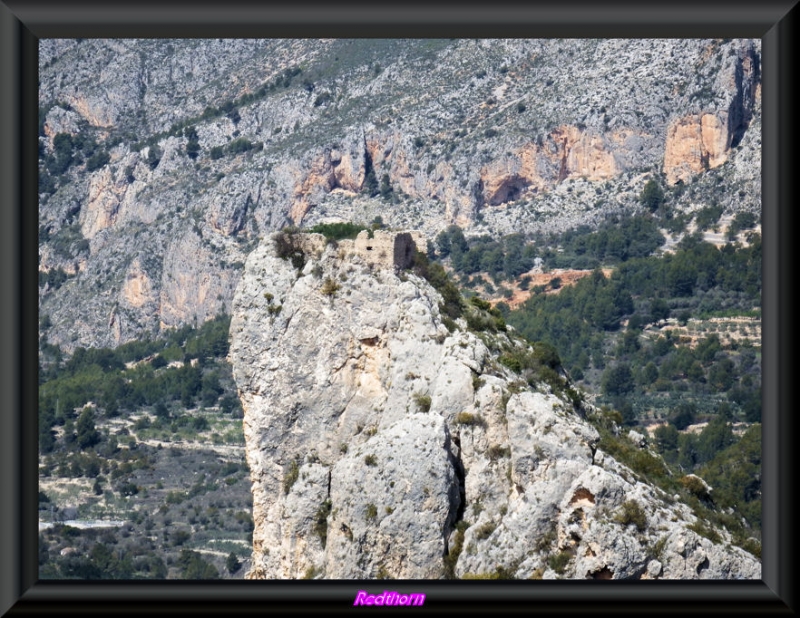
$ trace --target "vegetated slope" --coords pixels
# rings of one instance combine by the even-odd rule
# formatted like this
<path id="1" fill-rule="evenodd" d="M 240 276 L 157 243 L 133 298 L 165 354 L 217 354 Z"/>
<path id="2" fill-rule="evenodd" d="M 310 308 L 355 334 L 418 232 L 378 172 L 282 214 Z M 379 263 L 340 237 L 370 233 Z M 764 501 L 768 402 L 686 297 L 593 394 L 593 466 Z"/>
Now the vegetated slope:
<path id="1" fill-rule="evenodd" d="M 452 225 L 438 235 L 429 253 L 453 269 L 467 294 L 488 293 L 503 317 L 529 339 L 547 342 L 556 348 L 571 379 L 589 392 L 593 403 L 615 410 L 620 422 L 645 434 L 673 468 L 673 474 L 706 473 L 734 457 L 748 462 L 734 484 L 717 477 L 713 483 L 716 503 L 745 515 L 756 537 L 760 534 L 760 457 L 752 458 L 747 440 L 737 441 L 744 432 L 760 432 L 761 406 L 760 317 L 761 293 L 761 240 L 756 216 L 744 212 L 721 222 L 722 208 L 708 206 L 690 214 L 676 215 L 675 205 L 682 192 L 674 190 L 664 191 L 652 180 L 639 197 L 647 212 L 613 219 L 594 229 L 585 226 L 560 234 L 538 235 L 529 240 L 518 233 L 498 239 L 485 236 L 467 238 L 459 227 Z M 672 246 L 664 243 L 669 228 L 683 236 Z M 659 195 L 648 206 L 649 186 Z M 715 241 L 715 234 L 727 239 L 722 243 Z"/>
<path id="2" fill-rule="evenodd" d="M 220 316 L 197 329 L 187 326 L 158 339 L 133 342 L 114 349 L 78 349 L 67 360 L 54 345 L 46 343 L 40 370 L 39 403 L 39 575 L 43 578 L 112 579 L 149 578 L 190 579 L 241 578 L 247 567 L 252 528 L 250 481 L 245 460 L 240 408 L 227 361 L 229 316 Z"/>
<path id="3" fill-rule="evenodd" d="M 246 256 L 260 237 L 289 223 L 306 226 L 334 219 L 368 224 L 379 215 L 388 226 L 421 228 L 430 239 L 453 222 L 478 235 L 561 231 L 642 208 L 637 199 L 648 179 L 657 178 L 665 187 L 682 183 L 688 190 L 675 206 L 679 214 L 717 203 L 727 214 L 760 209 L 760 42 L 729 40 L 104 40 L 42 40 L 40 47 L 40 310 L 49 316 L 48 337 L 69 352 L 78 346 L 113 346 L 224 312 L 229 307 Z M 703 180 L 714 172 L 721 185 Z"/>
<path id="4" fill-rule="evenodd" d="M 248 463 L 252 472 L 254 530 L 251 578 L 643 578 L 760 578 L 760 561 L 731 541 L 756 551 L 757 543 L 718 527 L 710 489 L 697 476 L 672 477 L 661 459 L 645 447 L 641 435 L 622 436 L 612 414 L 588 405 L 566 377 L 553 346 L 528 343 L 507 326 L 500 313 L 478 297 L 466 303 L 438 265 L 409 252 L 412 234 L 362 231 L 354 240 L 334 240 L 318 234 L 285 231 L 265 240 L 250 254 L 235 298 L 231 326 L 231 360 L 243 408 Z"/>

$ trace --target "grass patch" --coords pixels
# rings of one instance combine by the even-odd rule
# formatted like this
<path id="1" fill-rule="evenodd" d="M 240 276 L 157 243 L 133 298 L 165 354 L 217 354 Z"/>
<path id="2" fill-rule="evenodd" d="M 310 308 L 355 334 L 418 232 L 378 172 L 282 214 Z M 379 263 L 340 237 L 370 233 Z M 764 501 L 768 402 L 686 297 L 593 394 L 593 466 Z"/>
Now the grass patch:
<path id="1" fill-rule="evenodd" d="M 337 282 L 329 277 L 325 281 L 321 289 L 321 293 L 326 296 L 330 297 L 334 296 L 341 287 Z"/>
<path id="2" fill-rule="evenodd" d="M 495 461 L 500 458 L 507 457 L 511 457 L 511 449 L 508 447 L 503 447 L 499 445 L 491 445 L 488 450 L 487 453 L 491 461 Z"/>
<path id="3" fill-rule="evenodd" d="M 448 553 L 444 558 L 445 574 L 445 579 L 456 579 L 455 572 L 455 568 L 459 557 L 463 549 L 464 537 L 466 529 L 471 525 L 464 521 L 459 521 L 456 525 L 456 531 L 453 544 Z"/>
<path id="4" fill-rule="evenodd" d="M 432 401 L 430 395 L 419 393 L 414 393 L 413 398 L 414 402 L 420 412 L 429 412 L 430 410 Z"/>
<path id="5" fill-rule="evenodd" d="M 323 548 L 326 546 L 328 525 L 327 519 L 331 511 L 331 500 L 325 500 L 320 506 L 317 511 L 314 518 L 314 522 L 311 530 L 320 538 Z"/>
<path id="6" fill-rule="evenodd" d="M 551 555 L 548 559 L 548 566 L 558 574 L 564 574 L 571 558 L 571 553 L 568 551 L 563 551 L 557 554 Z"/>
<path id="7" fill-rule="evenodd" d="M 491 521 L 484 524 L 477 528 L 474 535 L 477 540 L 484 540 L 488 538 L 496 530 L 497 524 Z"/>
<path id="8" fill-rule="evenodd" d="M 471 426 L 484 426 L 485 422 L 483 418 L 479 415 L 466 412 L 462 412 L 457 414 L 455 418 L 455 422 L 460 425 Z"/>
<path id="9" fill-rule="evenodd" d="M 367 227 L 349 222 L 341 222 L 339 223 L 328 223 L 330 224 L 321 223 L 309 228 L 309 232 L 323 234 L 327 240 L 355 239 L 360 232 L 368 229 Z"/>
<path id="10" fill-rule="evenodd" d="M 722 538 L 718 532 L 705 522 L 699 519 L 694 523 L 686 527 L 687 528 L 715 543 L 722 543 Z"/>
<path id="11" fill-rule="evenodd" d="M 287 494 L 289 493 L 292 487 L 299 477 L 299 467 L 297 461 L 293 460 L 290 464 L 289 470 L 285 473 L 283 484 L 284 493 Z"/>

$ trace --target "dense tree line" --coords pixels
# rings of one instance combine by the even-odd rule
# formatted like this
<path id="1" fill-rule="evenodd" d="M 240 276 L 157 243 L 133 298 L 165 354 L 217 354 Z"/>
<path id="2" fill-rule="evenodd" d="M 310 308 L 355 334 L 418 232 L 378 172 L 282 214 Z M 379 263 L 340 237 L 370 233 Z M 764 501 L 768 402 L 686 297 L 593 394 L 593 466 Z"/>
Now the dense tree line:
<path id="1" fill-rule="evenodd" d="M 555 294 L 535 294 L 518 309 L 507 314 L 507 321 L 521 331 L 528 339 L 546 341 L 555 346 L 574 377 L 582 378 L 590 367 L 603 371 L 602 381 L 596 384 L 607 395 L 614 397 L 631 395 L 636 392 L 664 392 L 676 389 L 698 394 L 725 393 L 750 420 L 760 419 L 760 404 L 755 400 L 760 384 L 756 350 L 746 347 L 725 350 L 716 334 L 705 337 L 693 348 L 668 334 L 650 342 L 642 337 L 643 327 L 676 316 L 683 324 L 692 317 L 707 317 L 724 307 L 727 312 L 749 312 L 760 305 L 761 277 L 761 244 L 759 236 L 753 235 L 749 247 L 727 245 L 719 249 L 692 236 L 685 239 L 673 255 L 627 259 L 607 279 L 600 270 Z"/>
<path id="2" fill-rule="evenodd" d="M 532 243 L 521 234 L 510 234 L 498 240 L 488 236 L 466 238 L 460 227 L 451 225 L 437 235 L 433 257 L 450 260 L 452 267 L 457 273 L 468 275 L 485 271 L 497 282 L 516 279 L 533 268 L 537 257 L 545 268 L 595 269 L 603 265 L 614 265 L 633 258 L 642 258 L 650 255 L 664 243 L 664 236 L 660 233 L 658 220 L 653 215 L 612 216 L 598 228 L 580 226 L 561 234 L 534 236 Z"/>
<path id="3" fill-rule="evenodd" d="M 455 272 L 468 275 L 480 272 L 486 272 L 497 281 L 515 278 L 530 270 L 534 264 L 533 259 L 537 255 L 533 245 L 525 243 L 524 237 L 519 234 L 510 235 L 498 240 L 485 236 L 467 239 L 459 226 L 452 225 L 437 235 L 436 242 L 437 249 L 432 256 L 441 259 L 449 258 Z"/>
<path id="4" fill-rule="evenodd" d="M 222 384 L 223 374 L 230 372 L 225 360 L 228 350 L 229 316 L 221 315 L 197 328 L 186 326 L 172 331 L 160 339 L 135 341 L 115 348 L 77 348 L 66 361 L 59 348 L 48 344 L 43 347 L 44 367 L 40 359 L 39 410 L 40 448 L 42 453 L 51 452 L 56 445 L 53 428 L 57 426 L 65 427 L 68 442 L 73 434 L 77 436 L 76 445 L 82 450 L 98 444 L 99 436 L 94 433 L 93 412 L 87 407 L 78 419 L 77 434 L 72 430 L 76 411 L 91 401 L 107 418 L 150 406 L 160 417 L 170 418 L 172 409 L 219 405 L 224 412 L 231 413 L 238 407 L 238 400 L 232 392 L 226 392 Z"/>
<path id="5" fill-rule="evenodd" d="M 612 217 L 594 231 L 587 226 L 580 226 L 561 235 L 551 237 L 545 240 L 546 246 L 559 246 L 562 251 L 545 250 L 542 255 L 546 266 L 552 268 L 592 269 L 604 265 L 615 265 L 631 259 L 648 257 L 663 244 L 665 239 L 659 230 L 659 223 L 655 217 L 648 215 Z"/>

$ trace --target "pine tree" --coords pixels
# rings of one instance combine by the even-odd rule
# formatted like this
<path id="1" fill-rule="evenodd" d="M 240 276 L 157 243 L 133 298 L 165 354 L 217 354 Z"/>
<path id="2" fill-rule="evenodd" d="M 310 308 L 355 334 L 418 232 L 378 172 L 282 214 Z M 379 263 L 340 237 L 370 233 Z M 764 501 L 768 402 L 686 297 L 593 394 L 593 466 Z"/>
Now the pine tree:
<path id="1" fill-rule="evenodd" d="M 226 568 L 230 574 L 237 572 L 241 567 L 241 563 L 235 553 L 231 552 L 228 556 L 226 560 Z"/>
<path id="2" fill-rule="evenodd" d="M 656 211 L 664 201 L 664 194 L 660 184 L 651 178 L 645 185 L 640 196 L 640 202 L 652 212 Z"/>
<path id="3" fill-rule="evenodd" d="M 91 408 L 87 407 L 83 410 L 77 422 L 77 444 L 82 449 L 87 449 L 97 444 L 100 440 L 100 433 L 95 429 L 94 416 Z"/>

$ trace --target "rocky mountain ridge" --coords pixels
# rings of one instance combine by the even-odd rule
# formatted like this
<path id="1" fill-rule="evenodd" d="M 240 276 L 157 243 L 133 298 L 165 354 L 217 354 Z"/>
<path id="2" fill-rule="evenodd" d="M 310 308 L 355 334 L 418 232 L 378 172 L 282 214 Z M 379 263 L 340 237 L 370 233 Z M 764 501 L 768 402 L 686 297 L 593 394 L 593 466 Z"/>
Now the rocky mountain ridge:
<path id="1" fill-rule="evenodd" d="M 69 351 L 79 345 L 114 345 L 228 310 L 247 255 L 261 238 L 288 224 L 307 226 L 330 220 L 372 221 L 378 215 L 391 227 L 420 229 L 429 238 L 454 221 L 474 235 L 564 229 L 640 208 L 637 198 L 648 177 L 661 178 L 667 187 L 682 183 L 699 189 L 694 195 L 675 196 L 678 209 L 689 212 L 716 202 L 728 213 L 760 210 L 760 42 L 736 40 L 364 40 L 43 40 L 40 45 L 40 273 L 64 272 L 64 284 L 41 286 L 39 311 L 49 317 L 48 339 Z"/>
<path id="2" fill-rule="evenodd" d="M 230 357 L 243 408 L 247 457 L 253 485 L 253 560 L 249 578 L 474 578 L 717 579 L 760 578 L 760 560 L 733 545 L 725 529 L 712 541 L 702 520 L 676 498 L 649 484 L 599 448 L 599 432 L 586 419 L 600 414 L 572 390 L 550 349 L 526 343 L 480 302 L 456 306 L 422 277 L 421 255 L 411 260 L 412 235 L 376 231 L 372 237 L 363 231 L 356 240 L 328 241 L 322 235 L 282 232 L 265 239 L 249 256 L 233 302 Z M 688 480 L 702 494 L 710 489 L 696 478 Z M 642 435 L 630 438 L 644 448 Z"/>

